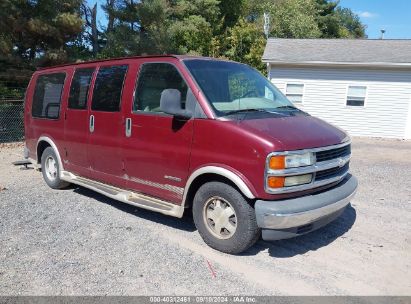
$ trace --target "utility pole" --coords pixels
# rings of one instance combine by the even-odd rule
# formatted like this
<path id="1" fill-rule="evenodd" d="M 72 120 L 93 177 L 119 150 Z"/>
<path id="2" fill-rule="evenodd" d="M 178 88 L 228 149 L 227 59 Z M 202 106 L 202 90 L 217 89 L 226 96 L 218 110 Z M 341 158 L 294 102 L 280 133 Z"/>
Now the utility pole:
<path id="1" fill-rule="evenodd" d="M 264 35 L 265 33 L 267 40 L 269 36 L 270 26 L 270 17 L 268 13 L 264 13 Z"/>

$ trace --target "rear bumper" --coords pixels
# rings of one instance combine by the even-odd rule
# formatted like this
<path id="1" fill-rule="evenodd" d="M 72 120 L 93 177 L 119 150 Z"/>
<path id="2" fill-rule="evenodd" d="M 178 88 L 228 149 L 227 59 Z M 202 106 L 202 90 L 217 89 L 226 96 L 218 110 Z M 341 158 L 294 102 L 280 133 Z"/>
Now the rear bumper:
<path id="1" fill-rule="evenodd" d="M 344 210 L 354 196 L 358 186 L 358 180 L 353 176 L 348 174 L 346 178 L 333 188 L 329 190 L 316 194 L 291 199 L 275 201 L 267 201 L 257 200 L 255 204 L 255 209 L 258 226 L 263 229 L 262 233 L 263 239 L 270 240 L 274 240 L 292 237 L 307 233 L 325 225 L 337 218 Z"/>

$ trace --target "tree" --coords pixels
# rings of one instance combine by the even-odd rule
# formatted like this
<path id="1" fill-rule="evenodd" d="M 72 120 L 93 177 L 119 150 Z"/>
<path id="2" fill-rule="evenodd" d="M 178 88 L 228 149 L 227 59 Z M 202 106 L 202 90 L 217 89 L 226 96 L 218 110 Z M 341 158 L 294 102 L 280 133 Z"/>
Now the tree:
<path id="1" fill-rule="evenodd" d="M 270 36 L 284 38 L 309 38 L 320 37 L 321 33 L 316 20 L 317 9 L 314 0 L 269 0 L 255 1 L 249 0 L 244 3 L 243 9 L 244 15 L 233 27 L 228 29 L 227 34 L 220 37 L 220 40 L 212 44 L 212 54 L 215 55 L 219 50 L 221 56 L 237 61 L 249 64 L 260 70 L 262 73 L 266 73 L 266 68 L 261 60 L 266 43 L 266 39 L 263 32 L 263 12 L 269 12 L 271 20 Z"/>
<path id="2" fill-rule="evenodd" d="M 194 0 L 190 1 L 184 0 L 178 0 L 175 5 L 171 6 L 171 14 L 169 32 L 170 39 L 172 42 L 172 50 L 178 53 L 188 53 L 200 55 L 209 55 L 210 49 L 210 42 L 213 38 L 213 34 L 218 32 L 220 27 L 219 20 L 220 14 L 219 5 L 219 1 L 215 0 Z"/>
<path id="3" fill-rule="evenodd" d="M 246 8 L 246 0 L 222 0 L 218 5 L 220 13 L 220 17 L 222 21 L 220 28 L 220 32 L 223 32 L 227 30 L 237 24 L 238 20 L 242 17 Z"/>
<path id="4" fill-rule="evenodd" d="M 366 26 L 362 24 L 358 15 L 354 13 L 351 9 L 338 7 L 336 10 L 336 15 L 338 19 L 340 27 L 339 30 L 339 37 L 350 38 L 366 38 L 365 30 Z"/>
<path id="5" fill-rule="evenodd" d="M 140 49 L 142 53 L 151 54 L 155 53 L 160 54 L 169 53 L 172 49 L 172 42 L 169 35 L 169 28 L 172 14 L 171 5 L 167 0 L 145 0 L 138 5 L 137 10 L 140 22 L 140 29 L 139 33 L 140 37 Z"/>
<path id="6" fill-rule="evenodd" d="M 319 28 L 322 33 L 320 38 L 338 38 L 340 34 L 340 26 L 338 16 L 336 16 L 335 10 L 338 5 L 338 1 L 316 0 L 316 7 L 318 11 L 316 18 L 317 23 Z"/>
<path id="7" fill-rule="evenodd" d="M 326 38 L 365 38 L 365 26 L 361 22 L 358 16 L 351 9 L 338 6 L 338 1 L 316 0 L 316 5 L 319 12 L 317 19 L 318 25 L 322 33 L 321 37 Z"/>
<path id="8" fill-rule="evenodd" d="M 246 63 L 258 69 L 265 74 L 265 66 L 262 62 L 261 59 L 264 49 L 266 41 L 263 33 L 261 29 L 261 24 L 254 22 L 249 22 L 242 18 L 229 32 L 227 39 L 228 48 L 224 53 L 224 56 L 232 60 Z"/>
<path id="9" fill-rule="evenodd" d="M 66 56 L 65 48 L 70 41 L 74 41 L 79 33 L 82 31 L 83 22 L 80 16 L 80 8 L 81 0 L 66 0 L 62 3 L 56 0 L 29 1 L 11 0 L 3 0 L 1 4 L 0 13 L 0 35 L 2 38 L 2 52 L 10 55 L 14 55 L 32 61 L 40 56 L 44 59 L 44 63 L 51 62 L 58 62 L 64 60 Z"/>
<path id="10" fill-rule="evenodd" d="M 97 3 L 94 4 L 94 6 L 90 7 L 85 3 L 82 3 L 81 7 L 82 11 L 82 15 L 85 23 L 85 28 L 82 33 L 84 37 L 85 41 L 91 45 L 92 53 L 92 57 L 96 57 L 99 51 L 100 47 L 100 38 L 101 34 L 97 26 Z"/>
<path id="11" fill-rule="evenodd" d="M 349 9 L 340 7 L 337 0 L 143 0 L 104 0 L 103 10 L 107 16 L 107 26 L 102 26 L 97 19 L 98 4 L 89 5 L 86 0 L 0 0 L 0 68 L 8 78 L 6 88 L 15 86 L 21 74 L 14 71 L 30 70 L 39 65 L 47 65 L 71 61 L 145 54 L 163 54 L 167 53 L 192 54 L 225 58 L 250 64 L 264 73 L 266 69 L 261 60 L 266 41 L 263 31 L 263 13 L 269 13 L 271 21 L 269 37 L 292 38 L 365 38 L 365 28 L 358 16 Z"/>
<path id="12" fill-rule="evenodd" d="M 318 26 L 316 19 L 317 9 L 313 0 L 284 0 L 276 2 L 276 5 L 270 6 L 269 11 L 271 18 L 271 27 L 270 36 L 282 38 L 317 38 L 321 36 L 321 32 Z"/>
<path id="13" fill-rule="evenodd" d="M 83 29 L 83 22 L 80 16 L 80 5 L 82 0 L 41 0 L 35 1 L 13 0 L 0 0 L 0 90 L 2 95 L 23 96 L 25 88 L 35 67 L 39 65 L 51 65 L 64 62 L 68 59 L 68 53 L 77 48 L 85 48 L 78 39 Z"/>
<path id="14" fill-rule="evenodd" d="M 132 0 L 107 0 L 107 4 L 103 7 L 108 17 L 108 24 L 105 32 L 106 38 L 106 47 L 101 53 L 99 57 L 114 57 L 146 53 L 161 53 L 165 51 L 168 46 L 166 33 L 169 15 L 169 3 L 165 0 L 134 1 Z"/>
<path id="15" fill-rule="evenodd" d="M 115 20 L 114 14 L 115 0 L 106 0 L 106 5 L 103 5 L 103 9 L 106 11 L 108 19 L 107 27 L 106 31 L 109 32 L 113 30 L 114 24 L 114 18 Z"/>
<path id="16" fill-rule="evenodd" d="M 162 0 L 145 0 L 137 2 L 130 0 L 115 0 L 110 7 L 104 6 L 106 13 L 114 18 L 111 30 L 107 30 L 107 47 L 102 53 L 103 57 L 114 55 L 165 53 L 189 53 L 203 55 L 208 55 L 213 34 L 218 32 L 220 24 L 219 0 L 195 0 L 191 1 L 183 0 L 170 1 Z"/>

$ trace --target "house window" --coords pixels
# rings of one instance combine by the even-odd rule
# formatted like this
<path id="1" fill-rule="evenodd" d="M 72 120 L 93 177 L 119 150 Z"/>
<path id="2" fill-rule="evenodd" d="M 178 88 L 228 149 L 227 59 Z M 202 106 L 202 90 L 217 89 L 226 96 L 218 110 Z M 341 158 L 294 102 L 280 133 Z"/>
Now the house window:
<path id="1" fill-rule="evenodd" d="M 294 103 L 302 103 L 303 97 L 304 84 L 302 84 L 288 83 L 286 87 L 286 95 L 289 100 Z"/>
<path id="2" fill-rule="evenodd" d="M 364 106 L 366 93 L 366 87 L 364 86 L 350 86 L 348 87 L 347 96 L 347 100 L 346 105 L 349 106 Z"/>

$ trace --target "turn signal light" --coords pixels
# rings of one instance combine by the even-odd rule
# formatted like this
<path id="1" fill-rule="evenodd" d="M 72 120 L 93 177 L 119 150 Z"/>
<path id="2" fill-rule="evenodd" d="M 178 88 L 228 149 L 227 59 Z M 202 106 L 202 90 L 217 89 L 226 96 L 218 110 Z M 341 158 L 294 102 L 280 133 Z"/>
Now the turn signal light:
<path id="1" fill-rule="evenodd" d="M 285 178 L 284 177 L 280 177 L 270 176 L 267 179 L 267 184 L 269 188 L 280 188 L 284 187 Z"/>
<path id="2" fill-rule="evenodd" d="M 280 155 L 278 156 L 272 156 L 269 161 L 269 168 L 274 170 L 283 169 L 285 168 L 285 157 L 284 155 Z"/>

